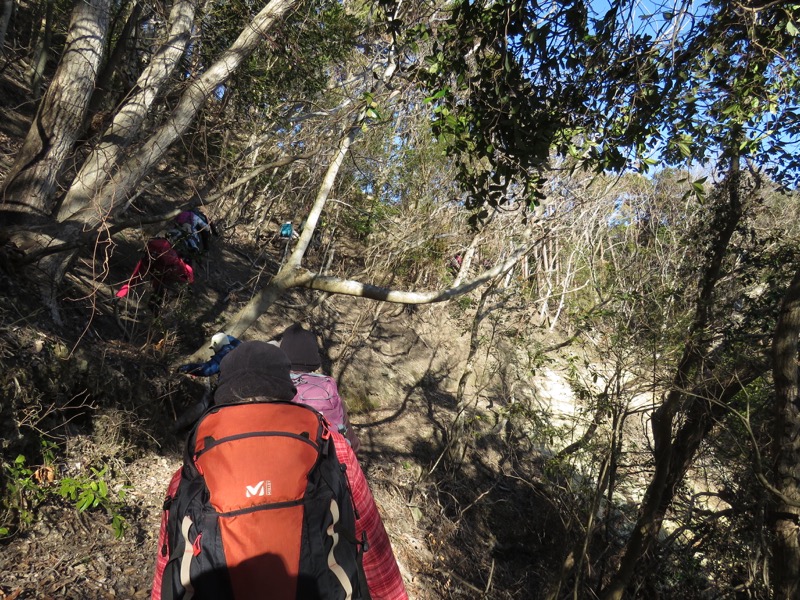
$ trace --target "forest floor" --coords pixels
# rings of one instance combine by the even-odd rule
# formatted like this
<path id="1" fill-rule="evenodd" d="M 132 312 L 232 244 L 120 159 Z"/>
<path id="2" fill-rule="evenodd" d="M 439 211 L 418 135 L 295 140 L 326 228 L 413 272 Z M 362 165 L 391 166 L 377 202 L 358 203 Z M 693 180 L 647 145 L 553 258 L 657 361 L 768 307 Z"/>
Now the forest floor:
<path id="1" fill-rule="evenodd" d="M 59 299 L 60 324 L 40 301 L 39 280 L 8 269 L 0 270 L 0 426 L 4 486 L 15 491 L 18 503 L 3 508 L 2 522 L 18 522 L 0 543 L 0 600 L 142 598 L 149 596 L 164 494 L 172 473 L 179 467 L 185 433 L 176 426 L 206 390 L 204 384 L 173 369 L 204 344 L 274 271 L 281 249 L 265 241 L 259 247 L 247 243 L 234 231 L 224 232 L 198 264 L 198 280 L 189 292 L 172 299 L 158 316 L 148 312 L 144 296 L 115 303 L 113 293 L 132 270 L 145 237 L 157 230 L 119 236 L 109 247 L 93 249 L 80 258 Z M 362 445 L 359 456 L 385 522 L 411 598 L 538 598 L 546 573 L 531 571 L 530 565 L 557 573 L 563 553 L 563 527 L 554 506 L 519 460 L 508 454 L 494 432 L 475 439 L 478 450 L 456 477 L 441 459 L 446 432 L 455 415 L 455 394 L 468 348 L 470 320 L 456 304 L 410 308 L 358 299 L 334 297 L 323 300 L 303 290 L 287 295 L 242 338 L 271 340 L 293 321 L 302 320 L 322 334 L 324 369 L 337 377 Z M 58 479 L 86 474 L 88 466 L 107 469 L 111 498 L 124 489 L 126 495 L 110 510 L 124 516 L 129 527 L 121 539 L 114 538 L 109 510 L 79 510 L 56 492 Z M 33 115 L 23 88 L 4 76 L 0 99 L 0 179 L 7 172 Z M 485 388 L 469 388 L 478 409 L 502 408 L 504 392 L 479 363 L 477 378 Z M 57 444 L 57 460 L 48 465 L 43 440 Z M 153 204 L 169 192 L 163 188 L 150 194 Z M 103 266 L 102 285 L 95 285 L 98 264 Z M 52 485 L 44 468 L 55 470 Z"/>

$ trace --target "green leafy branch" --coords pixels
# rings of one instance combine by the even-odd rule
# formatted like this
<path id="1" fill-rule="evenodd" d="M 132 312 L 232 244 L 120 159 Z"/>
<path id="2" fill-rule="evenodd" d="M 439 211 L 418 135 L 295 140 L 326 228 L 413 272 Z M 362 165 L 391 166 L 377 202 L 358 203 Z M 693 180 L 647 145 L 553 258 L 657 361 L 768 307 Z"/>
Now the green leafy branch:
<path id="1" fill-rule="evenodd" d="M 5 487 L 0 502 L 4 509 L 3 522 L 0 526 L 0 538 L 10 535 L 14 529 L 23 528 L 34 521 L 36 508 L 50 498 L 55 497 L 69 501 L 79 512 L 100 509 L 110 515 L 113 532 L 117 540 L 123 536 L 128 527 L 128 523 L 121 513 L 129 486 L 124 486 L 115 493 L 109 489 L 107 481 L 107 464 L 100 468 L 90 467 L 90 473 L 72 477 L 57 478 L 57 471 L 54 466 L 54 444 L 44 441 L 42 445 L 43 464 L 37 467 L 29 466 L 26 457 L 20 453 L 12 463 L 3 463 L 2 468 L 5 481 Z"/>

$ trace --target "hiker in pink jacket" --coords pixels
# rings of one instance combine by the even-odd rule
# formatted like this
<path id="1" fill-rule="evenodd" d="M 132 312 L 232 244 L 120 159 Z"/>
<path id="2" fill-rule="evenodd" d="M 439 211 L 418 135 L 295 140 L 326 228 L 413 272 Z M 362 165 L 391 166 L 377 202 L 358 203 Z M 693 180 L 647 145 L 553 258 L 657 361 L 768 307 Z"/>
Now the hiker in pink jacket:
<path id="1" fill-rule="evenodd" d="M 156 304 L 163 300 L 168 288 L 175 284 L 190 284 L 194 282 L 194 272 L 192 268 L 174 249 L 168 240 L 164 238 L 151 238 L 147 244 L 146 251 L 143 256 L 138 262 L 130 278 L 116 294 L 116 298 L 122 298 L 128 295 L 131 288 L 143 283 L 146 275 L 150 277 L 153 293 L 151 303 Z"/>

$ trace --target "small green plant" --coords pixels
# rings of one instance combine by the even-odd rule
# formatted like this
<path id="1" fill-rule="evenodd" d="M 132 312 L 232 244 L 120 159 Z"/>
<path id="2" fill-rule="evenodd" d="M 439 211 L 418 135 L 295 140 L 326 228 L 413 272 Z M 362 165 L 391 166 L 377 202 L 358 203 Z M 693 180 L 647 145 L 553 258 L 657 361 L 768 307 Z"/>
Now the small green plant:
<path id="1" fill-rule="evenodd" d="M 476 301 L 470 296 L 465 294 L 456 298 L 455 303 L 460 311 L 465 311 L 473 307 Z"/>
<path id="2" fill-rule="evenodd" d="M 121 538 L 129 525 L 121 513 L 129 486 L 124 486 L 115 494 L 110 491 L 107 482 L 107 465 L 100 468 L 90 467 L 91 474 L 57 479 L 57 470 L 54 466 L 57 446 L 51 442 L 44 440 L 42 444 L 42 465 L 38 467 L 29 466 L 26 457 L 21 454 L 11 463 L 3 464 L 5 487 L 1 498 L 4 522 L 0 524 L 0 537 L 10 535 L 15 529 L 22 530 L 34 521 L 36 509 L 50 497 L 58 497 L 72 503 L 77 510 L 81 512 L 92 509 L 103 509 L 110 515 L 115 538 Z"/>
<path id="3" fill-rule="evenodd" d="M 6 486 L 3 497 L 3 503 L 9 515 L 15 515 L 20 528 L 24 528 L 33 522 L 36 507 L 46 498 L 47 492 L 37 480 L 37 470 L 31 468 L 27 465 L 25 456 L 20 454 L 12 463 L 2 465 L 5 472 Z M 9 534 L 11 527 L 4 525 L 1 532 L 3 536 Z"/>
<path id="4" fill-rule="evenodd" d="M 99 469 L 90 466 L 91 475 L 76 477 L 65 477 L 60 480 L 57 493 L 61 497 L 73 503 L 76 508 L 80 513 L 89 509 L 102 508 L 112 517 L 112 527 L 116 538 L 122 538 L 128 526 L 127 522 L 120 512 L 126 493 L 130 486 L 125 486 L 117 492 L 116 499 L 111 493 L 105 480 L 107 465 Z"/>

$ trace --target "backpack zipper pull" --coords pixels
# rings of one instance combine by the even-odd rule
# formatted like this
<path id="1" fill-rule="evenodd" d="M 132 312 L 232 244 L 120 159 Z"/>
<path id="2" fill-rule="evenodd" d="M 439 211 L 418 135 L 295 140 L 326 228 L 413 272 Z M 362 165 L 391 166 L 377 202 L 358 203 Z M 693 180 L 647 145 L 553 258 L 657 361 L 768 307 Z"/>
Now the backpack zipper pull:
<path id="1" fill-rule="evenodd" d="M 349 496 L 350 496 L 351 504 L 353 508 L 354 515 L 356 520 L 360 520 L 360 515 L 357 508 L 355 504 L 352 490 L 349 479 L 347 475 L 347 466 L 344 464 L 340 464 L 340 469 L 344 477 L 346 484 Z"/>

